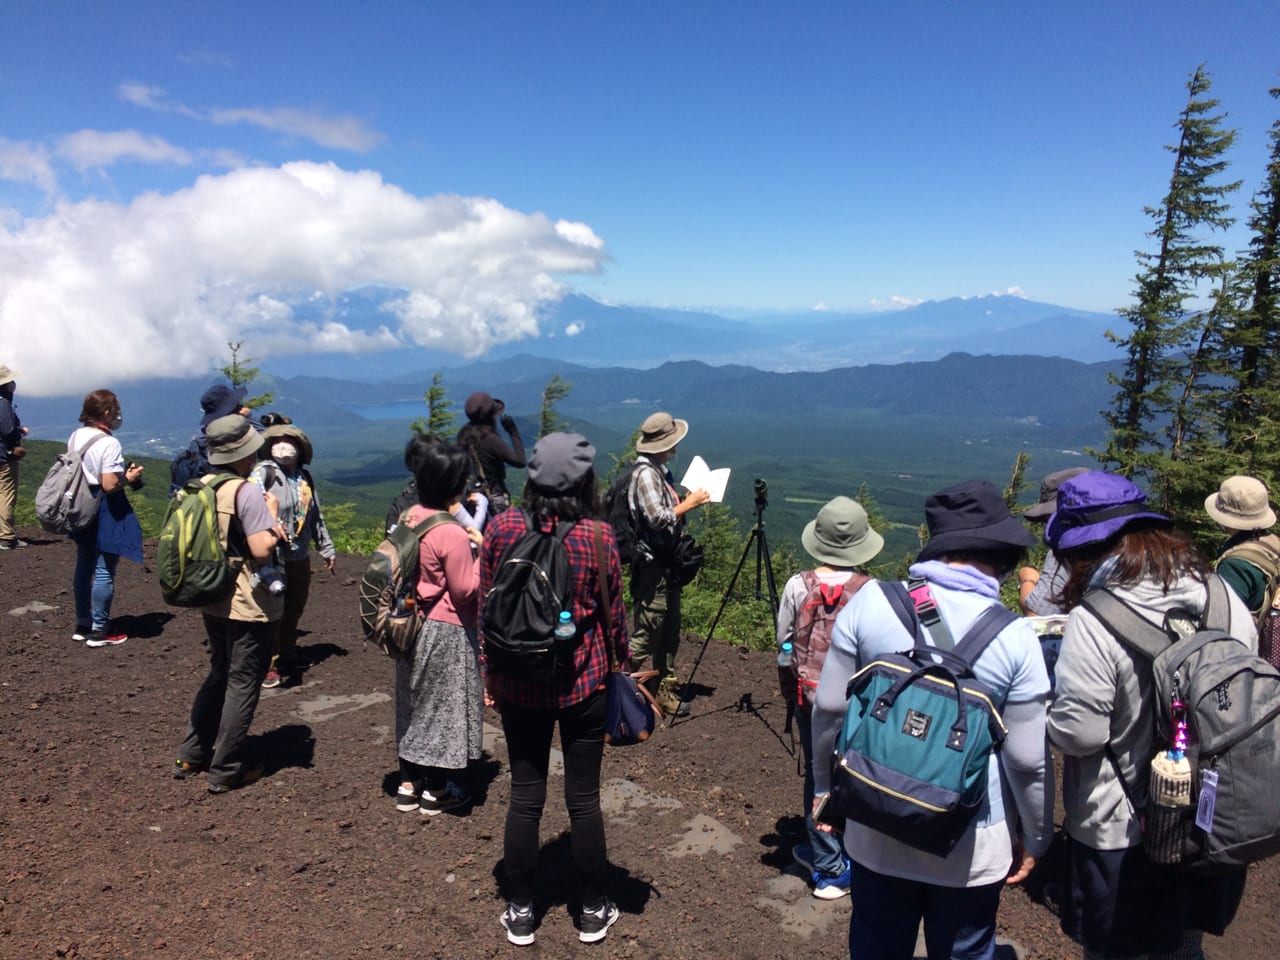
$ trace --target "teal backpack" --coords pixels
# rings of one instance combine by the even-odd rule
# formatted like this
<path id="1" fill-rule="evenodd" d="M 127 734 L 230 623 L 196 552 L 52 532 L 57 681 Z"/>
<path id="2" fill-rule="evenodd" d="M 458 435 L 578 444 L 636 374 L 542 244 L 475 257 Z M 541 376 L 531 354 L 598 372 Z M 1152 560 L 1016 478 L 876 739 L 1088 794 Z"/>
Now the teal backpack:
<path id="1" fill-rule="evenodd" d="M 982 613 L 954 650 L 924 581 L 914 581 L 905 588 L 900 582 L 880 584 L 915 646 L 902 652 L 879 657 L 854 674 L 847 687 L 849 702 L 832 761 L 831 802 L 839 813 L 912 847 L 944 858 L 969 829 L 986 797 L 990 755 L 1002 745 L 1007 731 L 997 709 L 998 695 L 974 676 L 972 666 L 990 643 L 1016 616 L 999 604 Z M 924 641 L 922 626 L 937 640 L 936 646 Z"/>

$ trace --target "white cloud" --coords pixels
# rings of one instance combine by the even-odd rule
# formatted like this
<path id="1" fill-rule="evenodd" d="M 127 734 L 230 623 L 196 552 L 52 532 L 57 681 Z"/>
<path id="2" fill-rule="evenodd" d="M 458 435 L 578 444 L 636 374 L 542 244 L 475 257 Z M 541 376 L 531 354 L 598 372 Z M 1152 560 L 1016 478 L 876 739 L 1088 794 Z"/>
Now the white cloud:
<path id="1" fill-rule="evenodd" d="M 816 312 L 827 312 L 829 309 L 825 302 L 819 301 L 812 309 Z"/>
<path id="2" fill-rule="evenodd" d="M 244 340 L 258 359 L 291 352 L 372 350 L 402 343 L 432 345 L 475 357 L 495 344 L 536 334 L 539 308 L 560 298 L 566 289 L 552 274 L 595 273 L 605 258 L 602 241 L 588 226 L 510 210 L 493 199 L 452 196 L 415 197 L 369 171 L 349 172 L 330 164 L 294 163 L 278 168 L 251 168 L 200 177 L 191 187 L 169 194 L 145 193 L 125 205 L 94 200 L 59 203 L 53 213 L 0 226 L 0 341 L 24 374 L 24 391 L 34 395 L 73 392 L 135 378 L 200 374 L 225 355 L 226 342 Z M 342 323 L 323 310 L 323 300 L 368 283 L 407 291 L 384 307 L 384 323 Z M 297 316 L 293 304 L 308 305 L 304 317 Z M 313 294 L 323 293 L 319 319 Z"/>
<path id="3" fill-rule="evenodd" d="M 31 184 L 47 194 L 55 193 L 57 189 L 57 179 L 50 162 L 48 151 L 44 145 L 25 141 L 11 141 L 0 136 L 0 180 L 5 180 Z"/>
<path id="4" fill-rule="evenodd" d="M 254 108 L 214 109 L 207 116 L 212 123 L 223 125 L 245 123 L 275 132 L 310 140 L 320 145 L 357 152 L 368 152 L 383 139 L 381 134 L 371 129 L 358 119 L 350 116 L 328 116 L 287 107 Z"/>
<path id="5" fill-rule="evenodd" d="M 158 112 L 177 113 L 190 118 L 219 125 L 247 124 L 278 133 L 309 140 L 319 145 L 361 153 L 368 152 L 384 140 L 383 135 L 355 117 L 344 115 L 333 116 L 289 107 L 244 107 L 197 109 L 173 99 L 164 89 L 136 82 L 126 82 L 117 86 L 117 94 L 124 101 L 142 108 Z"/>
<path id="6" fill-rule="evenodd" d="M 143 134 L 135 130 L 113 131 L 86 130 L 60 137 L 56 147 L 56 154 L 82 172 L 94 168 L 104 168 L 122 160 L 184 166 L 192 163 L 192 155 L 186 150 L 176 146 L 159 137 Z"/>
<path id="7" fill-rule="evenodd" d="M 871 306 L 876 308 L 903 309 L 913 307 L 925 302 L 924 298 L 913 298 L 894 295 L 885 300 L 880 298 L 873 298 L 868 301 Z"/>
<path id="8" fill-rule="evenodd" d="M 577 336 L 585 330 L 585 325 L 579 322 L 574 322 L 567 325 L 564 329 L 564 334 L 569 337 Z"/>

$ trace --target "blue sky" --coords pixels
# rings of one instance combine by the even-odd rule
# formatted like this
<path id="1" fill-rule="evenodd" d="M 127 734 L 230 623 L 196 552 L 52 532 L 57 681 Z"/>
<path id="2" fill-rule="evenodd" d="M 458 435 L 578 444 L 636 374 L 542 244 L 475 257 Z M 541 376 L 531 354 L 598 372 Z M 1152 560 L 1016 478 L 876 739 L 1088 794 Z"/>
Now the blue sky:
<path id="1" fill-rule="evenodd" d="M 266 349 L 375 349 L 401 337 L 417 343 L 466 343 L 467 353 L 526 333 L 542 307 L 568 287 L 620 304 L 850 310 L 1014 289 L 1033 299 L 1107 311 L 1125 303 L 1148 222 L 1141 207 L 1158 202 L 1168 183 L 1173 130 L 1191 70 L 1205 61 L 1230 124 L 1241 129 L 1231 175 L 1244 180 L 1237 214 L 1262 176 L 1268 129 L 1280 113 L 1267 88 L 1280 84 L 1280 3 L 1117 3 L 541 3 L 76 3 L 9 0 L 0 44 L 0 287 L 0 345 L 44 377 L 52 366 L 31 329 L 111 320 L 135 342 L 193 325 L 210 332 L 175 364 L 191 365 L 230 336 L 267 331 Z M 320 300 L 365 281 L 401 285 L 415 294 L 389 311 L 385 333 L 297 325 L 288 308 L 303 294 Z"/>

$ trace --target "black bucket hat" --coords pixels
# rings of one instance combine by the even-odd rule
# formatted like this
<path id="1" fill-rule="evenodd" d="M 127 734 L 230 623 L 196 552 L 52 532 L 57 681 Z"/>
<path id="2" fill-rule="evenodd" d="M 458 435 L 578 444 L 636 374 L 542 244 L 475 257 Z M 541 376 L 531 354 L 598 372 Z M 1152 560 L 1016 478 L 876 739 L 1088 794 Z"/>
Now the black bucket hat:
<path id="1" fill-rule="evenodd" d="M 1022 550 L 1031 547 L 1036 539 L 1010 512 L 999 490 L 987 480 L 975 480 L 959 484 L 929 496 L 926 501 L 926 521 L 930 538 L 918 555 L 917 561 L 931 560 L 946 554 L 960 552 Z"/>

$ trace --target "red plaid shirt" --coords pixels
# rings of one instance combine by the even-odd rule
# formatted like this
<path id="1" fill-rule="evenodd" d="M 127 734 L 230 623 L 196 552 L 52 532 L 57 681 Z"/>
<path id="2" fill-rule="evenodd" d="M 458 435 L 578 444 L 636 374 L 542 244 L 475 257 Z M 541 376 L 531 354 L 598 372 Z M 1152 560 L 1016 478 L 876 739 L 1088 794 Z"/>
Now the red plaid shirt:
<path id="1" fill-rule="evenodd" d="M 573 675 L 558 683 L 532 683 L 517 674 L 489 673 L 489 686 L 495 697 L 527 708 L 552 710 L 571 706 L 584 700 L 603 686 L 609 663 L 599 605 L 597 558 L 593 528 L 599 527 L 608 564 L 607 594 L 610 599 L 614 651 L 624 665 L 630 658 L 621 568 L 614 532 L 608 524 L 598 520 L 581 520 L 564 539 L 573 587 L 572 612 L 581 640 L 576 649 Z M 512 508 L 491 519 L 485 531 L 480 566 L 480 596 L 487 596 L 503 553 L 527 531 L 521 511 Z M 480 643 L 482 656 L 484 652 L 484 633 L 482 622 Z M 545 524 L 554 523 L 555 518 L 536 518 Z"/>

